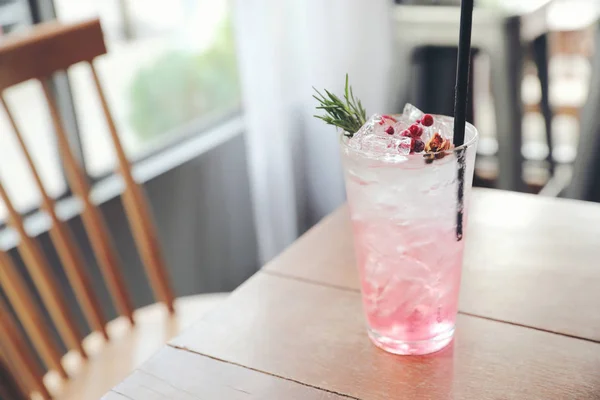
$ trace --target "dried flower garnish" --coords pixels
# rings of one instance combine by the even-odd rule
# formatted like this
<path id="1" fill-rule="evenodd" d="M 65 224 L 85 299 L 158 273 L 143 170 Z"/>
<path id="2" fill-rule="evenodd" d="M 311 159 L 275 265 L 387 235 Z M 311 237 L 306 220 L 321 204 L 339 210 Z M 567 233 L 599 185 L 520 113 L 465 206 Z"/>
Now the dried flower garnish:
<path id="1" fill-rule="evenodd" d="M 427 163 L 431 163 L 435 159 L 442 159 L 447 155 L 446 151 L 450 150 L 453 146 L 450 140 L 443 138 L 440 133 L 436 132 L 432 138 L 425 144 L 425 151 L 426 153 L 425 158 Z"/>
<path id="2" fill-rule="evenodd" d="M 432 138 L 426 143 L 425 147 L 425 151 L 429 153 L 433 153 L 440 152 L 451 149 L 452 144 L 449 140 L 442 137 L 440 133 L 436 132 Z"/>

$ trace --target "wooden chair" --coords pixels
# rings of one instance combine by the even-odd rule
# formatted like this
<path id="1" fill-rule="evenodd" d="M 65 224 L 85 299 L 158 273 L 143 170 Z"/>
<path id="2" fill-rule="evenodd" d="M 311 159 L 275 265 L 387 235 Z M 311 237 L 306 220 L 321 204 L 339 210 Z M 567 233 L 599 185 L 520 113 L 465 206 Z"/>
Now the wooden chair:
<path id="1" fill-rule="evenodd" d="M 9 363 L 2 352 L 0 355 L 0 399 L 15 400 L 24 400 L 29 399 L 23 382 L 19 380 L 9 368 Z"/>
<path id="2" fill-rule="evenodd" d="M 43 383 L 43 379 L 44 373 L 24 339 L 6 303 L 0 298 L 0 319 L 2 323 L 0 326 L 0 353 L 5 362 L 6 368 L 4 373 L 8 379 L 9 371 L 8 366 L 12 366 L 20 378 L 22 382 L 18 384 L 18 379 L 13 378 L 24 398 L 26 393 L 33 389 L 45 398 L 49 398 L 50 395 Z M 10 379 L 5 386 L 10 386 Z"/>
<path id="3" fill-rule="evenodd" d="M 161 252 L 148 203 L 142 189 L 134 180 L 105 97 L 98 73 L 93 64 L 95 58 L 107 53 L 100 22 L 96 20 L 70 25 L 50 23 L 37 26 L 23 36 L 8 37 L 0 45 L 0 103 L 7 116 L 41 196 L 41 206 L 52 222 L 50 237 L 81 309 L 93 333 L 84 339 L 76 324 L 71 310 L 36 240 L 27 234 L 22 219 L 0 181 L 0 199 L 5 203 L 8 213 L 8 222 L 20 236 L 18 251 L 47 312 L 60 337 L 68 349 L 70 358 L 66 358 L 49 331 L 43 312 L 36 304 L 21 274 L 7 253 L 0 251 L 0 284 L 34 348 L 45 366 L 45 370 L 34 362 L 29 345 L 19 338 L 19 327 L 12 319 L 8 305 L 0 303 L 0 311 L 10 322 L 0 328 L 0 346 L 22 380 L 27 393 L 36 392 L 45 399 L 51 397 L 81 400 L 98 398 L 183 327 L 221 300 L 223 295 L 199 296 L 175 300 Z M 120 261 L 101 213 L 89 198 L 90 188 L 83 170 L 72 151 L 54 99 L 51 94 L 47 80 L 56 72 L 80 62 L 89 64 L 118 162 L 118 171 L 126 184 L 121 198 L 135 242 L 156 299 L 159 303 L 135 311 L 121 273 Z M 116 309 L 120 317 L 109 323 L 93 290 L 82 256 L 69 228 L 56 214 L 54 200 L 49 196 L 4 96 L 5 89 L 31 79 L 40 81 L 54 128 L 68 183 L 83 205 L 81 217 L 94 254 Z M 58 388 L 55 383 L 58 376 L 67 381 Z M 43 371 L 53 371 L 43 382 Z M 88 353 L 94 356 L 88 362 Z"/>

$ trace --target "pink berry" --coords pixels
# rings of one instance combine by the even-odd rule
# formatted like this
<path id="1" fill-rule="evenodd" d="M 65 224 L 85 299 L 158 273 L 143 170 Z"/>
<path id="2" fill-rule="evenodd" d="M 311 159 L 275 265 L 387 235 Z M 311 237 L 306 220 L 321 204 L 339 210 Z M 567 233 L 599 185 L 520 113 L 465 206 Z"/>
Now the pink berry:
<path id="1" fill-rule="evenodd" d="M 413 140 L 413 150 L 415 153 L 419 153 L 423 151 L 425 147 L 425 146 L 424 142 L 418 139 L 414 139 L 416 140 Z"/>
<path id="2" fill-rule="evenodd" d="M 420 137 L 423 133 L 423 131 L 422 127 L 417 124 L 414 124 L 409 127 L 410 135 L 411 137 L 416 138 Z"/>
<path id="3" fill-rule="evenodd" d="M 388 134 L 391 135 L 395 134 L 393 133 L 395 132 L 393 127 L 391 126 L 390 126 L 384 131 Z"/>
<path id="4" fill-rule="evenodd" d="M 423 117 L 421 122 L 422 124 L 423 125 L 427 127 L 432 126 L 434 122 L 434 120 L 433 116 L 429 114 L 425 114 Z"/>
<path id="5" fill-rule="evenodd" d="M 398 122 L 397 121 L 394 117 L 387 115 L 382 115 L 382 119 L 386 119 L 390 120 L 394 122 Z"/>
<path id="6" fill-rule="evenodd" d="M 407 137 L 411 137 L 411 132 L 407 129 L 406 129 L 401 132 L 401 136 Z"/>

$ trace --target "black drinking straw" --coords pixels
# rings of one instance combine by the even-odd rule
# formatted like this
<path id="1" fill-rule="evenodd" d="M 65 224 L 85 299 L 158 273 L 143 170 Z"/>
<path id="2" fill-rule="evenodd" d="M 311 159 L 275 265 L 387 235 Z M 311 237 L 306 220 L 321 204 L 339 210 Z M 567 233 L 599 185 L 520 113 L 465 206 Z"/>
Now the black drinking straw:
<path id="1" fill-rule="evenodd" d="M 468 97 L 468 85 L 471 54 L 471 34 L 472 30 L 473 0 L 461 0 L 460 34 L 459 38 L 458 51 L 457 77 L 456 78 L 454 116 L 454 129 L 453 143 L 456 149 L 464 144 L 465 134 L 466 113 Z M 458 241 L 462 240 L 463 234 L 464 199 L 465 161 L 465 148 L 457 150 L 458 168 L 457 221 L 456 235 Z"/>

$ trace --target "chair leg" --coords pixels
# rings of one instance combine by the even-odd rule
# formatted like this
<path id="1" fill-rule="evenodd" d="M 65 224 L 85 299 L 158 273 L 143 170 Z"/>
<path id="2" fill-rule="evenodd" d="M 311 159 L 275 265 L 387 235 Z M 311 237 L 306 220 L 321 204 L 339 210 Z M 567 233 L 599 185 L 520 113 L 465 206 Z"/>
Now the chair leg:
<path id="1" fill-rule="evenodd" d="M 591 68 L 593 72 L 588 99 L 581 113 L 581 125 L 579 143 L 577 155 L 573 169 L 573 178 L 565 194 L 569 198 L 593 201 L 600 201 L 600 175 L 596 172 L 600 170 L 600 113 L 597 111 L 600 110 L 600 52 L 597 48 Z M 600 43 L 600 22 L 596 30 L 596 43 Z"/>
<path id="2" fill-rule="evenodd" d="M 523 66 L 523 52 L 520 41 L 520 32 L 519 21 L 515 20 L 506 24 L 503 36 L 503 45 L 485 49 L 489 52 L 492 62 L 492 89 L 494 96 L 498 144 L 499 174 L 497 188 L 522 192 L 525 188 L 522 175 L 523 159 L 521 151 L 522 137 L 522 123 L 523 109 L 521 97 L 521 90 Z"/>
<path id="3" fill-rule="evenodd" d="M 533 53 L 533 57 L 537 67 L 539 80 L 541 85 L 541 100 L 540 104 L 542 114 L 544 118 L 546 129 L 546 136 L 549 152 L 547 159 L 549 166 L 551 175 L 553 175 L 555 166 L 553 157 L 552 124 L 553 113 L 550 105 L 549 94 L 549 69 L 548 64 L 549 60 L 548 47 L 548 35 L 546 33 L 534 40 L 532 47 Z"/>

